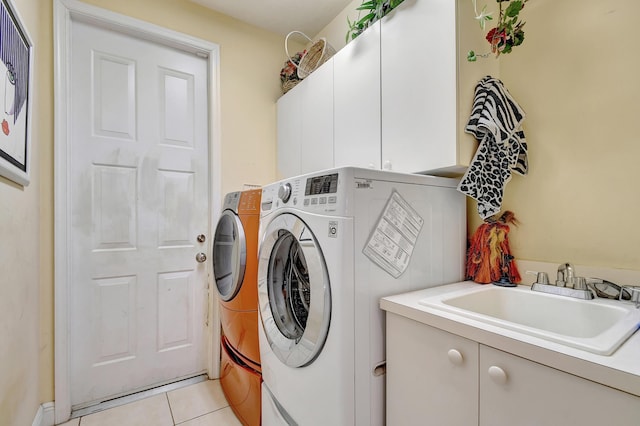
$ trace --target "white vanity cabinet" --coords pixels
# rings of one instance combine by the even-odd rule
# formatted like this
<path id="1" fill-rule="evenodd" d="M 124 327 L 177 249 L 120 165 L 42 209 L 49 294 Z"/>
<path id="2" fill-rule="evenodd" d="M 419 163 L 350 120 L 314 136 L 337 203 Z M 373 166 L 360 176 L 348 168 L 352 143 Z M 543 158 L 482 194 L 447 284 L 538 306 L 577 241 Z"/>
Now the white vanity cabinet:
<path id="1" fill-rule="evenodd" d="M 537 425 L 562 425 L 599 426 L 604 425 L 631 426 L 640 424 L 640 397 L 629 394 L 486 346 L 480 344 L 480 368 L 479 385 L 480 391 L 480 418 L 479 425 L 496 426 Z"/>
<path id="2" fill-rule="evenodd" d="M 629 394 L 513 355 L 387 311 L 387 425 L 478 425 L 482 426 L 569 425 L 593 426 L 602 425 L 630 426 L 640 424 L 640 397 Z"/>
<path id="3" fill-rule="evenodd" d="M 281 178 L 288 177 L 333 167 L 333 61 L 331 58 L 277 101 L 277 153 L 278 173 Z"/>
<path id="4" fill-rule="evenodd" d="M 386 346 L 387 356 L 386 391 L 386 413 L 388 425 L 418 426 L 427 425 L 452 426 L 477 425 L 478 413 L 478 343 L 432 327 L 427 326 L 401 316 L 387 312 L 386 316 L 387 330 Z"/>

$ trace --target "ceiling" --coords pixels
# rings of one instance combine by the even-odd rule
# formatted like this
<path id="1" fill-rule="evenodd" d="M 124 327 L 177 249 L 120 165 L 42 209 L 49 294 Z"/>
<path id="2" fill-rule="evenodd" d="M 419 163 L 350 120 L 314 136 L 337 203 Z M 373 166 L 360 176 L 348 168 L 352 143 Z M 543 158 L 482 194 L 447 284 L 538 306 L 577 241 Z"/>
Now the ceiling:
<path id="1" fill-rule="evenodd" d="M 285 35 L 293 30 L 300 30 L 312 38 L 330 22 L 352 1 L 350 0 L 214 0 L 191 0 L 191 1 L 258 27 L 280 34 Z"/>

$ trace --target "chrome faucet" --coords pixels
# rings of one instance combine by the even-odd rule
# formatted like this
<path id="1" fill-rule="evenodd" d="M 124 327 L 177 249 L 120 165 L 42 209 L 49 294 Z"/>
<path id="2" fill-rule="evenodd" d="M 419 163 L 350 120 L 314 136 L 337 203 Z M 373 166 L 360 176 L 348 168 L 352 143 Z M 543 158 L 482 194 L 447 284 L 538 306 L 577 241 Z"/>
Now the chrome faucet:
<path id="1" fill-rule="evenodd" d="M 578 277 L 574 276 L 574 267 L 569 263 L 565 263 L 558 266 L 557 278 L 554 285 L 548 283 L 548 278 L 545 273 L 538 273 L 536 282 L 531 287 L 531 291 L 536 291 L 588 300 L 594 299 L 594 295 L 587 285 L 585 277 Z"/>
<path id="2" fill-rule="evenodd" d="M 559 266 L 557 272 L 556 287 L 567 287 L 574 288 L 574 270 L 573 266 L 569 263 L 564 263 Z"/>

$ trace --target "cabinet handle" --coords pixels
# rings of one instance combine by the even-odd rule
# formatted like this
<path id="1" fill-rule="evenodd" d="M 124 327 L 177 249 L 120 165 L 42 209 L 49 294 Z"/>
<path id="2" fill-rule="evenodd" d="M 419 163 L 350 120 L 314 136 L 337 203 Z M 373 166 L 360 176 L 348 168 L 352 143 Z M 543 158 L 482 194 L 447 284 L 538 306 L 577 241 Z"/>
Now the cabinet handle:
<path id="1" fill-rule="evenodd" d="M 500 367 L 496 366 L 492 366 L 488 368 L 488 373 L 491 378 L 496 384 L 503 385 L 507 383 L 507 378 L 508 380 L 507 373 Z"/>
<path id="2" fill-rule="evenodd" d="M 451 363 L 458 366 L 463 364 L 464 360 L 463 356 L 460 351 L 459 351 L 455 349 L 450 349 L 447 354 L 449 359 Z"/>

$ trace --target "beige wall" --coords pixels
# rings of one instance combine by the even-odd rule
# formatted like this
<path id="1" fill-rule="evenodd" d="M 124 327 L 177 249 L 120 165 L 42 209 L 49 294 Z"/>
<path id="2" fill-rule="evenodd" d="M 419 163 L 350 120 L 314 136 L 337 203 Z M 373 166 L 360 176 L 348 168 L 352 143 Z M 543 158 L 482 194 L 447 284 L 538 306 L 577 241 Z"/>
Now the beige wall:
<path id="1" fill-rule="evenodd" d="M 39 393 L 39 362 L 40 348 L 39 297 L 41 273 L 39 268 L 40 250 L 40 195 L 44 178 L 39 166 L 42 155 L 41 148 L 51 143 L 51 68 L 46 46 L 39 53 L 38 46 L 50 44 L 49 22 L 41 22 L 42 14 L 41 5 L 38 0 L 16 0 L 15 5 L 36 47 L 33 67 L 34 77 L 33 97 L 31 106 L 33 113 L 31 171 L 31 184 L 24 188 L 0 177 L 0 425 L 24 425 L 31 424 L 41 401 Z"/>
<path id="2" fill-rule="evenodd" d="M 314 37 L 325 37 L 330 44 L 337 50 L 339 50 L 346 45 L 346 35 L 349 27 L 347 19 L 352 22 L 357 20 L 365 15 L 367 12 L 355 10 L 363 3 L 363 0 L 352 0 L 343 10 L 338 16 L 337 16 Z"/>
<path id="3" fill-rule="evenodd" d="M 640 193 L 637 168 L 640 157 L 640 138 L 636 127 L 640 108 L 640 80 L 638 76 L 639 58 L 635 53 L 638 38 L 635 34 L 636 19 L 640 14 L 640 2 L 633 0 L 535 0 L 528 3 L 523 13 L 526 19 L 526 39 L 523 45 L 501 60 L 500 77 L 526 112 L 525 130 L 529 147 L 530 173 L 528 177 L 516 177 L 508 184 L 504 207 L 513 210 L 522 223 L 510 236 L 516 257 L 531 260 L 559 262 L 570 261 L 579 264 L 640 270 Z"/>
<path id="4" fill-rule="evenodd" d="M 509 235 L 513 251 L 517 258 L 558 263 L 568 261 L 583 265 L 640 270 L 640 228 L 636 224 L 640 216 L 640 196 L 637 173 L 640 145 L 636 122 L 640 106 L 639 56 L 635 54 L 638 38 L 634 32 L 636 17 L 640 16 L 640 3 L 636 0 L 531 0 L 522 13 L 526 23 L 524 44 L 499 59 L 499 77 L 527 113 L 524 128 L 529 146 L 530 174 L 525 177 L 516 175 L 507 186 L 503 208 L 514 211 L 521 224 Z M 338 47 L 347 30 L 346 17 L 362 1 L 354 0 L 340 16 L 319 33 Z M 469 229 L 472 233 L 481 223 L 473 202 L 469 201 Z M 488 8 L 497 11 L 496 2 L 487 1 Z M 478 27 L 474 21 L 462 24 Z"/>

